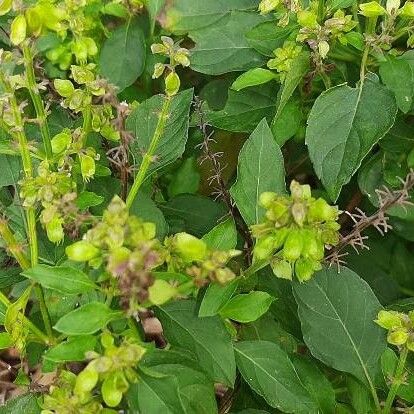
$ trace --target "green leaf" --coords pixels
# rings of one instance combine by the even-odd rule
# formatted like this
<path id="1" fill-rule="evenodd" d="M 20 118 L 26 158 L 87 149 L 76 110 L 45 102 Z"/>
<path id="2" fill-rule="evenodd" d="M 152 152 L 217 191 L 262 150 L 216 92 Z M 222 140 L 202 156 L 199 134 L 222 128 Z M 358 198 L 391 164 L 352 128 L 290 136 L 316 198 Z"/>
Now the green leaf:
<path id="1" fill-rule="evenodd" d="M 20 178 L 21 163 L 19 157 L 8 155 L 0 154 L 0 163 L 2 170 L 0 177 L 0 187 L 11 185 L 16 186 Z"/>
<path id="2" fill-rule="evenodd" d="M 5 349 L 12 347 L 14 343 L 12 338 L 9 333 L 5 332 L 1 332 L 0 335 L 0 350 Z"/>
<path id="3" fill-rule="evenodd" d="M 237 366 L 245 380 L 254 391 L 264 398 L 269 405 L 284 412 L 293 413 L 317 413 L 317 408 L 299 377 L 295 367 L 286 353 L 277 345 L 273 343 L 265 341 L 246 341 L 235 344 Z"/>
<path id="4" fill-rule="evenodd" d="M 137 20 L 129 19 L 126 24 L 119 27 L 112 31 L 111 35 L 103 44 L 100 56 L 99 63 L 101 74 L 111 83 L 117 86 L 120 91 L 133 84 L 138 77 L 142 74 L 145 66 L 146 50 L 144 34 Z"/>
<path id="5" fill-rule="evenodd" d="M 273 342 L 277 344 L 289 354 L 296 353 L 298 349 L 298 340 L 283 328 L 280 323 L 276 321 L 270 311 L 257 320 L 251 323 L 241 325 L 239 331 L 240 338 L 243 340 L 259 340 Z"/>
<path id="6" fill-rule="evenodd" d="M 256 128 L 258 123 L 265 117 L 269 122 L 273 119 L 276 108 L 276 99 L 277 97 L 275 89 L 268 84 L 260 86 L 244 89 L 239 92 L 229 90 L 227 102 L 223 110 L 208 113 L 208 119 L 214 127 L 225 130 L 236 132 L 245 132 L 250 133 Z"/>
<path id="7" fill-rule="evenodd" d="M 151 165 L 148 172 L 148 176 L 163 167 L 173 162 L 183 154 L 188 137 L 189 117 L 189 113 L 193 95 L 193 90 L 189 89 L 182 92 L 171 98 L 170 106 L 167 117 L 166 125 L 160 138 L 159 143 L 154 155 L 156 160 Z M 127 120 L 127 129 L 133 131 L 136 138 L 131 145 L 131 149 L 138 165 L 142 162 L 142 154 L 147 152 L 155 132 L 159 118 L 161 109 L 165 101 L 166 97 L 162 95 L 155 95 L 140 104 L 130 115 Z"/>
<path id="8" fill-rule="evenodd" d="M 231 387 L 234 383 L 236 372 L 234 354 L 232 347 L 230 336 L 222 320 L 218 317 L 213 317 L 199 318 L 196 314 L 195 303 L 189 300 L 173 302 L 163 307 L 156 309 L 156 314 L 162 324 L 166 338 L 170 344 L 190 351 L 195 355 L 200 366 L 212 380 L 222 383 Z"/>
<path id="9" fill-rule="evenodd" d="M 104 328 L 107 324 L 113 320 L 122 318 L 123 314 L 122 312 L 113 310 L 103 303 L 99 302 L 92 302 L 82 306 L 79 308 L 72 311 L 60 318 L 54 327 L 57 331 L 65 334 L 74 336 L 79 335 L 90 335 Z"/>
<path id="10" fill-rule="evenodd" d="M 140 365 L 164 375 L 168 375 L 177 378 L 181 399 L 185 408 L 185 413 L 190 414 L 194 413 L 201 414 L 217 414 L 217 405 L 214 390 L 214 384 L 200 369 L 197 363 L 187 355 L 176 351 L 154 350 L 153 352 L 146 354 Z"/>
<path id="11" fill-rule="evenodd" d="M 171 177 L 171 181 L 168 187 L 168 193 L 171 198 L 180 194 L 194 194 L 198 191 L 200 184 L 200 174 L 198 170 L 198 165 L 196 159 L 193 157 L 189 157 L 182 161 L 181 164 Z"/>
<path id="12" fill-rule="evenodd" d="M 246 294 L 240 294 L 235 296 L 221 308 L 220 313 L 221 316 L 241 323 L 247 323 L 255 321 L 267 312 L 271 304 L 275 299 L 266 292 L 254 291 Z"/>
<path id="13" fill-rule="evenodd" d="M 210 249 L 219 250 L 226 250 L 235 249 L 237 242 L 237 230 L 233 218 L 228 218 L 228 219 L 219 224 L 212 229 L 206 234 L 202 238 Z"/>
<path id="14" fill-rule="evenodd" d="M 93 192 L 85 191 L 83 191 L 83 192 L 79 194 L 76 200 L 76 204 L 79 209 L 81 210 L 85 210 L 91 207 L 94 207 L 99 205 L 103 203 L 105 198 Z"/>
<path id="15" fill-rule="evenodd" d="M 235 71 L 243 71 L 262 66 L 265 62 L 265 58 L 255 50 L 249 46 L 245 37 L 246 32 L 259 23 L 267 19 L 256 12 L 249 12 L 233 11 L 228 18 L 221 20 L 215 24 L 199 30 L 190 32 L 189 36 L 195 42 L 195 46 L 191 51 L 191 68 L 197 72 L 212 75 L 217 75 Z"/>
<path id="16" fill-rule="evenodd" d="M 199 317 L 205 317 L 217 315 L 224 305 L 228 302 L 237 289 L 238 283 L 237 279 L 223 286 L 216 284 L 210 284 L 207 289 L 200 305 L 199 312 Z"/>
<path id="17" fill-rule="evenodd" d="M 133 411 L 148 414 L 181 414 L 186 413 L 179 391 L 179 386 L 178 381 L 175 377 L 168 375 L 163 375 L 146 368 L 141 367 L 139 370 L 139 381 L 132 385 L 128 392 L 128 399 L 130 407 Z"/>
<path id="18" fill-rule="evenodd" d="M 257 9 L 258 0 L 211 0 L 207 2 L 190 0 L 176 0 L 167 4 L 165 15 L 165 26 L 169 31 L 184 33 L 209 26 L 217 22 L 233 10 Z"/>
<path id="19" fill-rule="evenodd" d="M 151 32 L 155 31 L 154 30 L 156 19 L 158 15 L 161 11 L 166 2 L 166 0 L 144 0 L 144 3 L 149 13 L 151 20 Z"/>
<path id="20" fill-rule="evenodd" d="M 317 414 L 335 414 L 336 401 L 335 400 L 335 392 L 332 385 L 315 364 L 310 357 L 304 357 L 300 355 L 294 355 L 292 361 L 298 375 L 303 385 L 308 391 L 318 408 Z"/>
<path id="21" fill-rule="evenodd" d="M 261 68 L 254 68 L 244 73 L 237 78 L 233 83 L 231 87 L 234 90 L 239 91 L 245 88 L 262 84 L 267 83 L 277 78 L 277 75 L 273 72 L 269 70 Z"/>
<path id="22" fill-rule="evenodd" d="M 351 403 L 356 413 L 357 414 L 374 414 L 376 410 L 373 402 L 372 397 L 366 387 L 360 382 L 351 376 L 347 376 L 346 381 L 348 390 L 350 397 Z"/>
<path id="23" fill-rule="evenodd" d="M 368 77 L 356 89 L 345 85 L 336 86 L 324 92 L 316 99 L 308 119 L 308 127 L 306 133 L 306 143 L 308 147 L 310 157 L 317 175 L 321 180 L 331 199 L 336 202 L 343 185 L 347 184 L 373 146 L 384 136 L 393 125 L 397 111 L 397 107 L 393 95 L 373 77 Z"/>
<path id="24" fill-rule="evenodd" d="M 78 269 L 66 266 L 58 266 L 36 265 L 35 267 L 26 270 L 22 272 L 22 275 L 38 283 L 47 288 L 52 289 L 64 294 L 80 294 L 97 288 L 94 282 L 84 273 Z"/>
<path id="25" fill-rule="evenodd" d="M 214 201 L 210 198 L 204 196 L 196 195 L 182 194 L 170 200 L 167 203 L 158 205 L 170 225 L 170 232 L 175 233 L 185 231 L 198 237 L 202 237 L 204 234 L 208 233 L 227 212 L 227 210 L 224 205 Z"/>
<path id="26" fill-rule="evenodd" d="M 293 59 L 291 69 L 287 73 L 281 89 L 279 93 L 279 96 L 276 114 L 272 124 L 275 124 L 281 115 L 284 108 L 301 81 L 309 70 L 310 66 L 310 56 L 308 52 L 303 52 Z"/>
<path id="27" fill-rule="evenodd" d="M 260 194 L 266 191 L 273 191 L 279 193 L 285 193 L 285 181 L 283 156 L 279 147 L 274 140 L 271 130 L 267 124 L 266 120 L 262 120 L 246 142 L 243 147 L 239 155 L 237 179 L 236 183 L 231 187 L 230 192 L 245 221 L 249 225 L 256 224 L 260 222 L 264 214 L 264 209 L 259 206 L 259 200 Z"/>
<path id="28" fill-rule="evenodd" d="M 318 272 L 310 281 L 302 284 L 294 282 L 294 294 L 299 307 L 298 311 L 305 343 L 313 355 L 327 365 L 335 369 L 353 374 L 366 384 L 373 383 L 375 373 L 379 366 L 379 359 L 386 346 L 385 331 L 377 325 L 374 321 L 381 306 L 368 284 L 352 271 L 342 267 L 339 276 L 336 268 L 329 268 Z"/>
<path id="29" fill-rule="evenodd" d="M 48 360 L 56 363 L 60 363 L 76 361 L 84 361 L 86 358 L 86 352 L 93 351 L 97 343 L 97 338 L 93 336 L 89 336 L 72 337 L 68 338 L 66 342 L 62 342 L 50 349 L 42 356 Z"/>
<path id="30" fill-rule="evenodd" d="M 273 51 L 278 48 L 282 47 L 284 42 L 288 39 L 293 32 L 299 29 L 298 24 L 290 24 L 284 27 L 277 25 L 275 21 L 267 21 L 259 24 L 246 33 L 246 37 L 248 44 L 262 54 L 269 57 L 274 57 Z"/>
<path id="31" fill-rule="evenodd" d="M 411 109 L 413 101 L 414 91 L 414 68 L 406 60 L 394 58 L 390 56 L 386 62 L 380 64 L 380 68 L 379 69 L 382 81 L 387 87 L 390 90 L 394 93 L 398 107 L 402 112 L 406 113 Z"/>
<path id="32" fill-rule="evenodd" d="M 303 118 L 303 114 L 302 109 L 298 100 L 292 98 L 286 103 L 280 113 L 276 116 L 272 122 L 271 127 L 272 132 L 277 143 L 281 147 L 292 137 L 297 133 L 299 129 L 304 123 Z"/>
<path id="33" fill-rule="evenodd" d="M 0 407 L 0 414 L 40 414 L 41 410 L 37 402 L 36 394 L 30 393 L 29 394 L 25 394 L 17 397 L 8 401 L 4 406 Z"/>
<path id="34" fill-rule="evenodd" d="M 151 222 L 156 224 L 156 234 L 158 239 L 163 240 L 168 232 L 168 225 L 162 212 L 148 194 L 140 190 L 132 205 L 130 209 L 131 213 L 139 217 L 145 221 Z"/>

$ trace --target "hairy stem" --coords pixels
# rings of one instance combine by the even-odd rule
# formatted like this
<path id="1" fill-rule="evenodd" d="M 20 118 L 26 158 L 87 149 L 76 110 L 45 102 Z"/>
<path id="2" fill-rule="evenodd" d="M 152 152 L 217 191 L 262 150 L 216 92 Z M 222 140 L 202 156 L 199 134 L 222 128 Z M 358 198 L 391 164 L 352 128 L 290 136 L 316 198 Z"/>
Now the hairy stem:
<path id="1" fill-rule="evenodd" d="M 154 134 L 151 140 L 150 145 L 148 150 L 143 157 L 140 167 L 137 173 L 133 184 L 127 197 L 126 204 L 129 209 L 131 207 L 146 177 L 149 168 L 154 158 L 160 140 L 164 131 L 166 123 L 171 102 L 171 97 L 166 96 L 163 104 L 162 108 Z"/>
<path id="2" fill-rule="evenodd" d="M 22 161 L 24 174 L 25 178 L 32 178 L 33 174 L 33 169 L 31 157 L 27 140 L 24 130 L 24 125 L 22 115 L 13 90 L 10 85 L 6 80 L 3 73 L 0 73 L 0 84 L 9 96 L 9 100 L 14 120 L 14 132 L 18 142 Z M 36 227 L 36 219 L 34 207 L 27 207 L 25 210 L 26 214 L 27 228 L 30 250 L 30 261 L 32 267 L 38 264 L 38 241 Z M 50 318 L 48 313 L 41 285 L 35 289 L 39 302 L 43 321 L 48 335 L 52 339 L 53 335 Z"/>
<path id="3" fill-rule="evenodd" d="M 38 87 L 35 77 L 33 55 L 29 45 L 25 44 L 23 47 L 24 64 L 26 73 L 27 86 L 34 106 L 42 137 L 46 156 L 47 160 L 48 159 L 52 158 L 52 151 L 50 133 L 45 109 L 42 98 L 41 98 Z"/>
<path id="4" fill-rule="evenodd" d="M 397 394 L 399 388 L 404 381 L 404 371 L 407 358 L 408 354 L 408 348 L 404 347 L 401 351 L 400 356 L 396 370 L 385 404 L 383 411 L 383 414 L 390 414 L 391 410 L 394 400 Z"/>

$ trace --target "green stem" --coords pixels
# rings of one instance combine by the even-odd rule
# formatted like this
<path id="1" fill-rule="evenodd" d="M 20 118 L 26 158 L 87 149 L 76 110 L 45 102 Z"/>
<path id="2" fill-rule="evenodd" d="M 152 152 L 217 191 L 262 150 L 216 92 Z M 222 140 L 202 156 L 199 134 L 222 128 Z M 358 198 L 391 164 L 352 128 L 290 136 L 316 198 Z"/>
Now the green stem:
<path id="1" fill-rule="evenodd" d="M 363 84 L 364 81 L 366 69 L 367 61 L 369 56 L 370 48 L 370 44 L 366 43 L 361 63 L 360 72 L 360 80 Z M 377 24 L 377 17 L 370 17 L 372 18 L 368 18 L 366 29 L 366 34 L 371 34 L 375 32 L 376 22 Z"/>
<path id="2" fill-rule="evenodd" d="M 88 135 L 90 131 L 91 127 L 92 118 L 92 114 L 90 106 L 88 106 L 83 112 L 83 127 L 82 125 L 83 134 L 82 139 L 83 147 L 86 146 Z"/>
<path id="3" fill-rule="evenodd" d="M 140 188 L 146 177 L 149 168 L 152 162 L 154 157 L 160 140 L 164 131 L 166 123 L 171 102 L 171 97 L 165 97 L 165 99 L 162 108 L 154 134 L 151 140 L 150 145 L 148 150 L 143 157 L 142 162 L 139 169 L 129 193 L 126 202 L 127 207 L 130 208 L 132 205 L 137 195 Z"/>
<path id="4" fill-rule="evenodd" d="M 398 364 L 396 370 L 395 375 L 384 406 L 383 414 L 389 414 L 391 411 L 391 409 L 399 388 L 404 380 L 404 371 L 407 358 L 408 354 L 408 348 L 404 347 L 401 352 Z"/>
<path id="5" fill-rule="evenodd" d="M 39 124 L 44 146 L 47 160 L 52 158 L 52 151 L 50 133 L 45 109 L 42 98 L 41 98 L 38 87 L 35 77 L 33 55 L 31 49 L 26 43 L 23 47 L 24 64 L 26 73 L 26 77 L 27 85 L 35 110 L 36 114 Z"/>
<path id="6" fill-rule="evenodd" d="M 0 218 L 0 236 L 4 241 L 8 250 L 16 260 L 22 269 L 26 269 L 30 268 L 30 262 L 24 254 L 21 248 L 14 235 L 10 229 L 8 225 L 6 220 Z"/>
<path id="7" fill-rule="evenodd" d="M 32 178 L 33 174 L 33 169 L 31 157 L 27 140 L 24 130 L 24 125 L 22 115 L 11 85 L 6 80 L 4 74 L 0 72 L 0 84 L 8 95 L 9 93 L 9 100 L 13 115 L 15 134 L 19 144 L 19 148 L 21 156 L 25 178 L 28 179 Z M 27 231 L 30 249 L 30 262 L 32 267 L 38 264 L 38 242 L 36 228 L 36 222 L 35 209 L 31 207 L 26 208 Z M 39 285 L 39 289 L 36 289 L 40 306 L 43 321 L 48 335 L 53 341 L 53 335 L 50 318 L 48 313 L 43 294 L 42 288 Z"/>

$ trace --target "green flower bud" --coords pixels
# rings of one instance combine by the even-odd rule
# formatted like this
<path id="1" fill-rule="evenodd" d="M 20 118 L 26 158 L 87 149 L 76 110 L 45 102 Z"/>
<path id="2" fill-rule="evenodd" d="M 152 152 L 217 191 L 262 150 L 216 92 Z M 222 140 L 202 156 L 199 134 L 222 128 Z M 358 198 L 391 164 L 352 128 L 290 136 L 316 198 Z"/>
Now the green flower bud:
<path id="1" fill-rule="evenodd" d="M 156 43 L 151 45 L 151 52 L 154 54 L 167 54 L 168 52 L 168 48 L 163 44 Z"/>
<path id="2" fill-rule="evenodd" d="M 287 237 L 283 249 L 283 258 L 289 261 L 294 261 L 298 259 L 301 255 L 303 247 L 303 240 L 302 233 L 298 230 L 292 230 Z"/>
<path id="3" fill-rule="evenodd" d="M 292 198 L 296 200 L 307 200 L 311 198 L 311 189 L 309 185 L 302 185 L 293 179 L 290 185 L 290 190 Z"/>
<path id="4" fill-rule="evenodd" d="M 292 205 L 291 209 L 291 213 L 293 217 L 293 218 L 298 225 L 302 227 L 306 217 L 307 212 L 306 207 L 302 202 L 296 202 Z"/>
<path id="5" fill-rule="evenodd" d="M 165 87 L 166 93 L 168 96 L 172 96 L 176 95 L 179 90 L 180 86 L 180 79 L 176 72 L 170 72 L 165 79 Z"/>
<path id="6" fill-rule="evenodd" d="M 386 10 L 377 2 L 375 1 L 374 1 L 366 3 L 360 4 L 360 12 L 363 16 L 368 17 L 377 17 L 386 14 Z"/>
<path id="7" fill-rule="evenodd" d="M 414 2 L 407 1 L 399 11 L 399 14 L 404 17 L 414 18 Z"/>
<path id="8" fill-rule="evenodd" d="M 80 39 L 71 43 L 71 50 L 74 55 L 75 55 L 77 62 L 86 63 L 88 56 L 88 48 L 86 43 L 85 43 L 83 39 Z"/>
<path id="9" fill-rule="evenodd" d="M 2 16 L 8 13 L 11 9 L 13 0 L 0 0 L 0 16 Z"/>
<path id="10" fill-rule="evenodd" d="M 391 311 L 381 310 L 378 314 L 377 318 L 375 321 L 377 324 L 383 328 L 388 330 L 398 328 L 403 326 L 402 321 L 402 316 L 404 316 L 400 313 L 395 311 Z"/>
<path id="11" fill-rule="evenodd" d="M 21 44 L 26 38 L 27 25 L 26 20 L 24 15 L 18 15 L 13 21 L 11 25 L 10 32 L 10 40 L 13 45 L 17 46 Z"/>
<path id="12" fill-rule="evenodd" d="M 54 136 L 51 141 L 52 151 L 55 154 L 59 154 L 68 149 L 69 147 L 72 142 L 72 137 L 69 131 L 65 130 L 60 133 Z"/>
<path id="13" fill-rule="evenodd" d="M 85 262 L 90 260 L 98 256 L 100 251 L 94 246 L 90 243 L 84 240 L 81 240 L 71 245 L 66 248 L 66 254 L 70 260 L 81 262 Z"/>
<path id="14" fill-rule="evenodd" d="M 85 37 L 83 40 L 87 48 L 87 52 L 89 56 L 94 56 L 98 54 L 98 48 L 96 44 L 95 40 L 89 37 Z"/>
<path id="15" fill-rule="evenodd" d="M 317 19 L 317 15 L 310 11 L 302 10 L 297 13 L 297 17 L 299 25 L 303 27 L 310 28 L 316 28 L 318 25 Z"/>
<path id="16" fill-rule="evenodd" d="M 322 198 L 320 198 L 309 204 L 307 216 L 309 221 L 314 222 L 335 221 L 338 217 L 338 211 L 337 207 L 331 206 Z"/>
<path id="17" fill-rule="evenodd" d="M 260 4 L 259 5 L 259 9 L 260 13 L 264 15 L 269 13 L 276 9 L 279 5 L 280 4 L 280 0 L 261 0 Z"/>
<path id="18" fill-rule="evenodd" d="M 189 55 L 189 51 L 187 49 L 183 48 L 179 48 L 177 52 L 174 55 L 174 60 L 180 64 L 184 67 L 186 67 L 190 66 L 190 60 L 188 56 Z"/>
<path id="19" fill-rule="evenodd" d="M 265 260 L 270 257 L 273 253 L 275 249 L 274 246 L 275 242 L 273 234 L 272 234 L 258 240 L 255 245 L 253 252 L 255 261 L 256 260 Z"/>
<path id="20" fill-rule="evenodd" d="M 118 389 L 114 380 L 113 376 L 109 376 L 111 377 L 106 378 L 103 383 L 101 389 L 103 399 L 106 405 L 110 407 L 115 407 L 119 405 L 122 399 L 122 392 Z"/>
<path id="21" fill-rule="evenodd" d="M 93 72 L 85 67 L 77 66 L 72 64 L 71 68 L 71 72 L 72 76 L 76 83 L 80 85 L 89 83 L 94 81 L 95 80 L 95 76 Z"/>
<path id="22" fill-rule="evenodd" d="M 102 333 L 101 338 L 101 343 L 104 348 L 108 349 L 113 347 L 114 345 L 114 337 L 107 331 L 106 331 Z"/>
<path id="23" fill-rule="evenodd" d="M 87 393 L 93 390 L 97 383 L 99 379 L 99 375 L 96 371 L 86 368 L 78 374 L 74 390 L 75 394 L 80 394 Z"/>
<path id="24" fill-rule="evenodd" d="M 303 247 L 302 254 L 304 258 L 308 258 L 312 259 L 316 261 L 321 261 L 324 256 L 324 245 L 319 239 L 316 234 L 311 231 L 307 231 L 303 233 Z"/>
<path id="25" fill-rule="evenodd" d="M 290 263 L 284 260 L 282 260 L 278 258 L 274 258 L 271 262 L 270 264 L 273 272 L 276 277 L 284 279 L 292 280 L 292 267 Z"/>
<path id="26" fill-rule="evenodd" d="M 205 242 L 187 233 L 183 232 L 175 235 L 174 238 L 174 245 L 175 249 L 179 255 L 185 262 L 190 263 L 194 261 L 202 261 L 206 257 L 207 251 L 207 246 Z"/>
<path id="27" fill-rule="evenodd" d="M 387 340 L 390 344 L 398 346 L 400 346 L 406 343 L 408 339 L 409 335 L 407 329 L 405 328 L 398 328 L 394 330 L 393 330 L 388 333 Z"/>
<path id="28" fill-rule="evenodd" d="M 45 226 L 47 232 L 47 236 L 49 240 L 53 243 L 58 243 L 62 241 L 64 237 L 63 224 L 63 220 L 60 216 L 55 216 L 52 220 L 48 222 Z"/>
<path id="29" fill-rule="evenodd" d="M 157 279 L 148 289 L 149 296 L 148 298 L 151 303 L 158 306 L 164 304 L 177 295 L 177 289 L 165 280 Z"/>
<path id="30" fill-rule="evenodd" d="M 165 68 L 165 65 L 161 63 L 156 63 L 154 67 L 154 71 L 152 77 L 153 79 L 157 79 L 157 78 L 161 77 L 164 72 Z"/>
<path id="31" fill-rule="evenodd" d="M 30 8 L 26 10 L 25 14 L 27 25 L 28 31 L 38 37 L 41 33 L 43 24 L 42 18 L 37 8 Z"/>
<path id="32" fill-rule="evenodd" d="M 88 155 L 80 154 L 79 156 L 81 168 L 81 171 L 83 179 L 88 182 L 94 175 L 95 173 L 96 167 L 94 158 Z"/>
<path id="33" fill-rule="evenodd" d="M 267 209 L 269 209 L 277 198 L 277 194 L 273 192 L 262 192 L 259 198 L 259 202 L 261 206 Z"/>
<path id="34" fill-rule="evenodd" d="M 295 263 L 295 274 L 300 282 L 304 282 L 310 280 L 315 271 L 321 269 L 321 267 L 320 263 L 311 259 L 301 258 L 299 258 Z"/>

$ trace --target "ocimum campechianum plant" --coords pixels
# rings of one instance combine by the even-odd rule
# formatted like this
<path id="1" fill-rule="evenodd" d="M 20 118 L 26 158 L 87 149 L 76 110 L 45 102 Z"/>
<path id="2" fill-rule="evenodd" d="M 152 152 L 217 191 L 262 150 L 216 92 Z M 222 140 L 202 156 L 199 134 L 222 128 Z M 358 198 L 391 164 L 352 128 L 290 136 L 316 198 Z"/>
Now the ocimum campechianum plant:
<path id="1" fill-rule="evenodd" d="M 0 405 L 0 413 L 60 414 L 131 413 L 151 414 L 280 413 L 317 414 L 390 414 L 414 412 L 413 244 L 414 238 L 412 194 L 414 185 L 413 72 L 414 3 L 407 1 L 360 2 L 352 0 L 285 1 L 279 0 L 110 0 L 0 0 Z"/>

